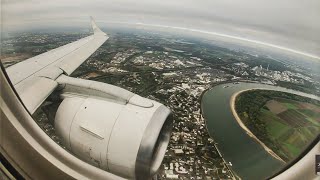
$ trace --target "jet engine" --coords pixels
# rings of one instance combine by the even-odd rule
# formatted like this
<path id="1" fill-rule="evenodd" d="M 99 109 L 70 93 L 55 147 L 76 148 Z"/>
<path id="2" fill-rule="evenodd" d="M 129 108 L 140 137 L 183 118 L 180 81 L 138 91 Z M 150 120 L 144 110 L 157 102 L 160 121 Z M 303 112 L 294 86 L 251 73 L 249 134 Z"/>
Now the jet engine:
<path id="1" fill-rule="evenodd" d="M 155 101 L 144 98 L 118 87 L 103 83 L 62 76 L 56 79 L 62 89 L 61 96 L 63 100 L 56 113 L 55 120 L 55 127 L 57 132 L 61 137 L 66 148 L 77 157 L 95 166 L 117 175 L 127 178 L 134 179 L 147 179 L 157 171 L 161 164 L 169 141 L 172 127 L 172 116 L 170 110 L 163 105 Z"/>

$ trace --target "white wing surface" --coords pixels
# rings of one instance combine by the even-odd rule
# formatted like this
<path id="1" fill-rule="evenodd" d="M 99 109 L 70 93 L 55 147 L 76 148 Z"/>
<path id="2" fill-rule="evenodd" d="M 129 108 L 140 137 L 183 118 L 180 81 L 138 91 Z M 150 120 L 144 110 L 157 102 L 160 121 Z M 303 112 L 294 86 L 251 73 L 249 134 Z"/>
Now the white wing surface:
<path id="1" fill-rule="evenodd" d="M 94 34 L 84 38 L 49 51 L 26 60 L 7 68 L 7 72 L 11 81 L 29 112 L 33 114 L 36 110 L 53 91 L 59 85 L 55 80 L 62 74 L 69 75 L 77 68 L 92 54 L 108 39 L 107 34 L 101 31 L 97 26 L 91 17 L 91 23 Z"/>

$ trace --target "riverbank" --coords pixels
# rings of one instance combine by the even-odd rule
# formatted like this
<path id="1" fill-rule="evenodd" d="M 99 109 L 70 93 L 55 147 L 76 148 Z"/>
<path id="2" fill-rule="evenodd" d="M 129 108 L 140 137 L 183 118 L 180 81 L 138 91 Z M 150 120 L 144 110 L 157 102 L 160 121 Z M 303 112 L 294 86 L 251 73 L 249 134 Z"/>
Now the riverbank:
<path id="1" fill-rule="evenodd" d="M 267 152 L 273 157 L 278 160 L 284 163 L 286 163 L 286 162 L 268 147 L 261 141 L 247 128 L 238 115 L 235 109 L 235 101 L 238 95 L 245 91 L 254 90 L 252 89 L 247 89 L 235 93 L 231 96 L 230 101 L 230 107 L 233 115 L 239 125 L 246 133 L 247 134 L 252 138 L 256 140 L 265 150 Z"/>
<path id="2" fill-rule="evenodd" d="M 218 148 L 226 162 L 232 161 L 232 169 L 237 175 L 243 179 L 267 179 L 272 174 L 277 172 L 287 164 L 274 157 L 255 139 L 248 135 L 239 124 L 230 108 L 230 100 L 232 95 L 240 91 L 255 89 L 261 89 L 285 92 L 315 99 L 313 95 L 311 95 L 296 91 L 277 86 L 263 84 L 239 82 L 241 83 L 229 83 L 216 85 L 210 88 L 201 96 L 201 113 L 205 121 L 207 130 L 216 143 Z"/>

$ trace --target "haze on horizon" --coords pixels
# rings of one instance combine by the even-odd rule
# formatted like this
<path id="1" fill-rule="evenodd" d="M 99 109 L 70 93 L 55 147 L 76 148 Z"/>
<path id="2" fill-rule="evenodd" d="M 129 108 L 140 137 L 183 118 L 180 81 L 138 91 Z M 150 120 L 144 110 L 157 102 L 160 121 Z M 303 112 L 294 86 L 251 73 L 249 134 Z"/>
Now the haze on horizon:
<path id="1" fill-rule="evenodd" d="M 90 1 L 80 0 L 71 0 L 67 1 L 59 0 L 51 1 L 29 0 L 2 0 L 2 20 L 1 24 L 3 32 L 41 28 L 48 27 L 88 27 L 88 17 L 93 16 L 98 23 L 102 21 L 107 28 L 108 23 L 118 24 L 143 25 L 158 27 L 184 31 L 192 31 L 195 33 L 202 33 L 210 35 L 221 35 L 226 37 L 264 45 L 303 55 L 319 60 L 320 58 L 320 37 L 318 33 L 320 32 L 320 1 L 316 0 L 309 0 L 305 1 L 295 0 L 272 0 L 268 1 L 256 0 L 240 0 L 236 1 L 228 0 L 140 0 L 94 0 Z"/>

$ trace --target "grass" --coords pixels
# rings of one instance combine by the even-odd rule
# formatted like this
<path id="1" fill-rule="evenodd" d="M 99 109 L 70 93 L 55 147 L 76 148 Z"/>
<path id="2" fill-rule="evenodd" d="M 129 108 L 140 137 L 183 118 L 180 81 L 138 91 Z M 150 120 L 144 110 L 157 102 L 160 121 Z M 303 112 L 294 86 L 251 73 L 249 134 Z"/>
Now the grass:
<path id="1" fill-rule="evenodd" d="M 289 109 L 298 109 L 298 108 L 295 104 L 291 103 L 281 103 L 283 104 Z"/>
<path id="2" fill-rule="evenodd" d="M 278 154 L 288 158 L 289 161 L 297 157 L 309 142 L 319 133 L 320 127 L 315 126 L 295 128 L 287 124 L 283 123 L 281 119 L 275 114 L 270 111 L 264 108 L 260 108 L 260 118 L 266 122 L 266 126 L 270 139 L 281 144 L 280 149 L 275 151 Z"/>
<path id="3" fill-rule="evenodd" d="M 279 138 L 284 134 L 290 129 L 290 127 L 284 124 L 277 121 L 273 121 L 267 124 L 267 128 L 270 134 L 274 139 L 278 139 Z"/>
<path id="4" fill-rule="evenodd" d="M 304 115 L 306 119 L 314 125 L 316 126 L 320 126 L 320 122 L 315 119 L 319 119 L 320 118 L 320 114 L 318 113 L 310 113 L 311 110 L 307 109 L 297 109 L 297 110 L 300 114 Z"/>
<path id="5" fill-rule="evenodd" d="M 284 148 L 288 150 L 289 153 L 290 151 L 291 155 L 291 156 L 296 157 L 301 153 L 302 149 L 295 146 L 291 144 L 285 143 L 283 143 Z"/>
<path id="6" fill-rule="evenodd" d="M 269 134 L 273 139 L 277 139 L 283 135 L 284 133 L 290 129 L 290 127 L 285 124 L 280 122 L 280 120 L 276 115 L 269 111 L 262 109 L 260 118 L 264 120 L 266 123 Z"/>
<path id="7" fill-rule="evenodd" d="M 313 118 L 317 118 L 318 117 L 319 119 L 320 113 L 319 112 L 315 112 L 309 109 L 299 109 L 299 111 L 302 111 L 300 112 L 308 116 Z"/>
<path id="8" fill-rule="evenodd" d="M 320 127 L 311 126 L 309 127 L 304 127 L 299 129 L 307 138 L 311 138 L 317 136 L 318 132 L 319 134 L 320 128 Z"/>
<path id="9" fill-rule="evenodd" d="M 319 102 L 315 102 L 298 97 L 287 97 L 279 92 L 272 97 L 271 91 L 269 98 L 264 98 L 269 94 L 261 92 L 261 94 L 252 91 L 251 94 L 244 97 L 240 106 L 242 119 L 248 119 L 249 112 L 251 114 L 256 122 L 249 121 L 254 124 L 255 132 L 263 137 L 257 136 L 270 148 L 284 160 L 288 162 L 296 158 L 302 151 L 320 132 L 320 111 Z M 258 102 L 266 102 L 265 104 Z"/>

